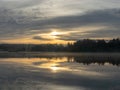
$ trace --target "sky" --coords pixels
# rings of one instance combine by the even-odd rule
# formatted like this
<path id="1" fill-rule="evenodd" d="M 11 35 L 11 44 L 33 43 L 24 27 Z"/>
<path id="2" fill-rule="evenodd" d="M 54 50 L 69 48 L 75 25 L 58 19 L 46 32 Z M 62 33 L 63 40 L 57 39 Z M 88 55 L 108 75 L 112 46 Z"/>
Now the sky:
<path id="1" fill-rule="evenodd" d="M 28 44 L 31 43 L 35 44 L 50 43 L 58 43 L 58 44 L 62 43 L 73 42 L 77 40 L 89 38 L 90 39 L 106 39 L 119 38 L 120 36 L 120 0 L 0 0 L 0 43 L 24 43 Z"/>

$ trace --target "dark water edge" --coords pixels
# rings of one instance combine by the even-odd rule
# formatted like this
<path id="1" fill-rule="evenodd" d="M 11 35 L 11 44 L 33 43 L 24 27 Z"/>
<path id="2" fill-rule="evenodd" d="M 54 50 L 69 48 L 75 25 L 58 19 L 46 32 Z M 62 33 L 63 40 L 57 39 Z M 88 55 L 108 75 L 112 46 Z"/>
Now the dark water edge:
<path id="1" fill-rule="evenodd" d="M 3 52 L 5 53 L 0 53 L 0 58 L 44 58 L 42 57 L 49 58 L 58 58 L 60 59 L 62 57 L 66 57 L 69 63 L 70 62 L 74 62 L 81 63 L 85 65 L 94 64 L 96 63 L 100 65 L 104 65 L 106 63 L 112 64 L 113 65 L 120 66 L 120 53 L 67 53 L 63 52 L 65 53 L 60 52 L 62 53 L 58 52 Z"/>
<path id="2" fill-rule="evenodd" d="M 80 53 L 75 52 L 71 53 L 73 52 L 0 52 L 0 58 L 4 58 L 5 56 L 5 58 L 9 57 L 7 58 L 12 57 L 20 57 L 18 58 L 23 57 L 39 57 L 44 56 L 42 57 L 46 56 L 50 56 L 54 57 L 52 56 L 56 57 L 71 56 L 105 56 L 109 57 L 111 56 L 114 57 L 112 56 L 117 57 L 119 56 L 120 58 L 120 53 L 118 52 L 114 53 L 116 52 L 110 53 L 112 52 L 99 52 L 101 53 L 97 52 L 86 52 L 88 53 L 78 52 Z"/>

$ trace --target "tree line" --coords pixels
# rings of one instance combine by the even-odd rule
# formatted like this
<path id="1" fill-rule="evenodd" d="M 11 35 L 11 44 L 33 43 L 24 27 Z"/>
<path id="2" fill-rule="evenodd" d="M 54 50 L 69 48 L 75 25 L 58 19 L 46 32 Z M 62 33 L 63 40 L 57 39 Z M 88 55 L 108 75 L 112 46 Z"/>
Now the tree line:
<path id="1" fill-rule="evenodd" d="M 26 52 L 120 52 L 120 39 L 118 38 L 110 40 L 97 40 L 87 39 L 79 40 L 73 43 L 68 43 L 67 45 L 57 44 L 0 44 L 0 50 L 1 52 L 5 51 L 10 52 L 21 52 L 19 51 L 23 52 L 21 51 Z"/>

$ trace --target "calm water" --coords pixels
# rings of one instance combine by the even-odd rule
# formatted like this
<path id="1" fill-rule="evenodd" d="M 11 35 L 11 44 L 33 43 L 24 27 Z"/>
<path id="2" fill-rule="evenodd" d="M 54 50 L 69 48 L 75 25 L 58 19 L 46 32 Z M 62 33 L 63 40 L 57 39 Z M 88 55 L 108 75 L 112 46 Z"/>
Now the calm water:
<path id="1" fill-rule="evenodd" d="M 56 53 L 38 54 L 37 52 L 37 56 L 27 54 L 26 56 L 22 57 L 22 56 L 18 58 L 19 54 L 15 57 L 14 55 L 8 56 L 5 57 L 5 55 L 0 58 L 0 90 L 120 90 L 120 55 L 118 54 L 98 54 L 100 53 L 94 54 L 81 54 Z"/>

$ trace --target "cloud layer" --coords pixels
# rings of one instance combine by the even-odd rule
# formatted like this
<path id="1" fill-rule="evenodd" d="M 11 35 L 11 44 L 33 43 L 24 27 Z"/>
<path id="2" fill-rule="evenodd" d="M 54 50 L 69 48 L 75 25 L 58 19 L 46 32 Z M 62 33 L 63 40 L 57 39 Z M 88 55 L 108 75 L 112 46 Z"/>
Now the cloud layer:
<path id="1" fill-rule="evenodd" d="M 120 28 L 119 24 L 120 22 L 120 1 L 116 0 L 65 0 L 26 0 L 22 1 L 16 0 L 0 0 L 0 39 L 1 41 L 10 40 L 17 38 L 30 38 L 34 40 L 50 40 L 46 38 L 39 35 L 40 34 L 47 34 L 53 31 L 53 29 L 57 31 L 62 32 L 69 33 L 67 34 L 62 34 L 58 36 L 57 36 L 59 40 L 72 41 L 84 38 L 114 38 L 119 37 L 120 32 L 119 28 Z M 72 31 L 77 31 L 73 33 Z"/>

